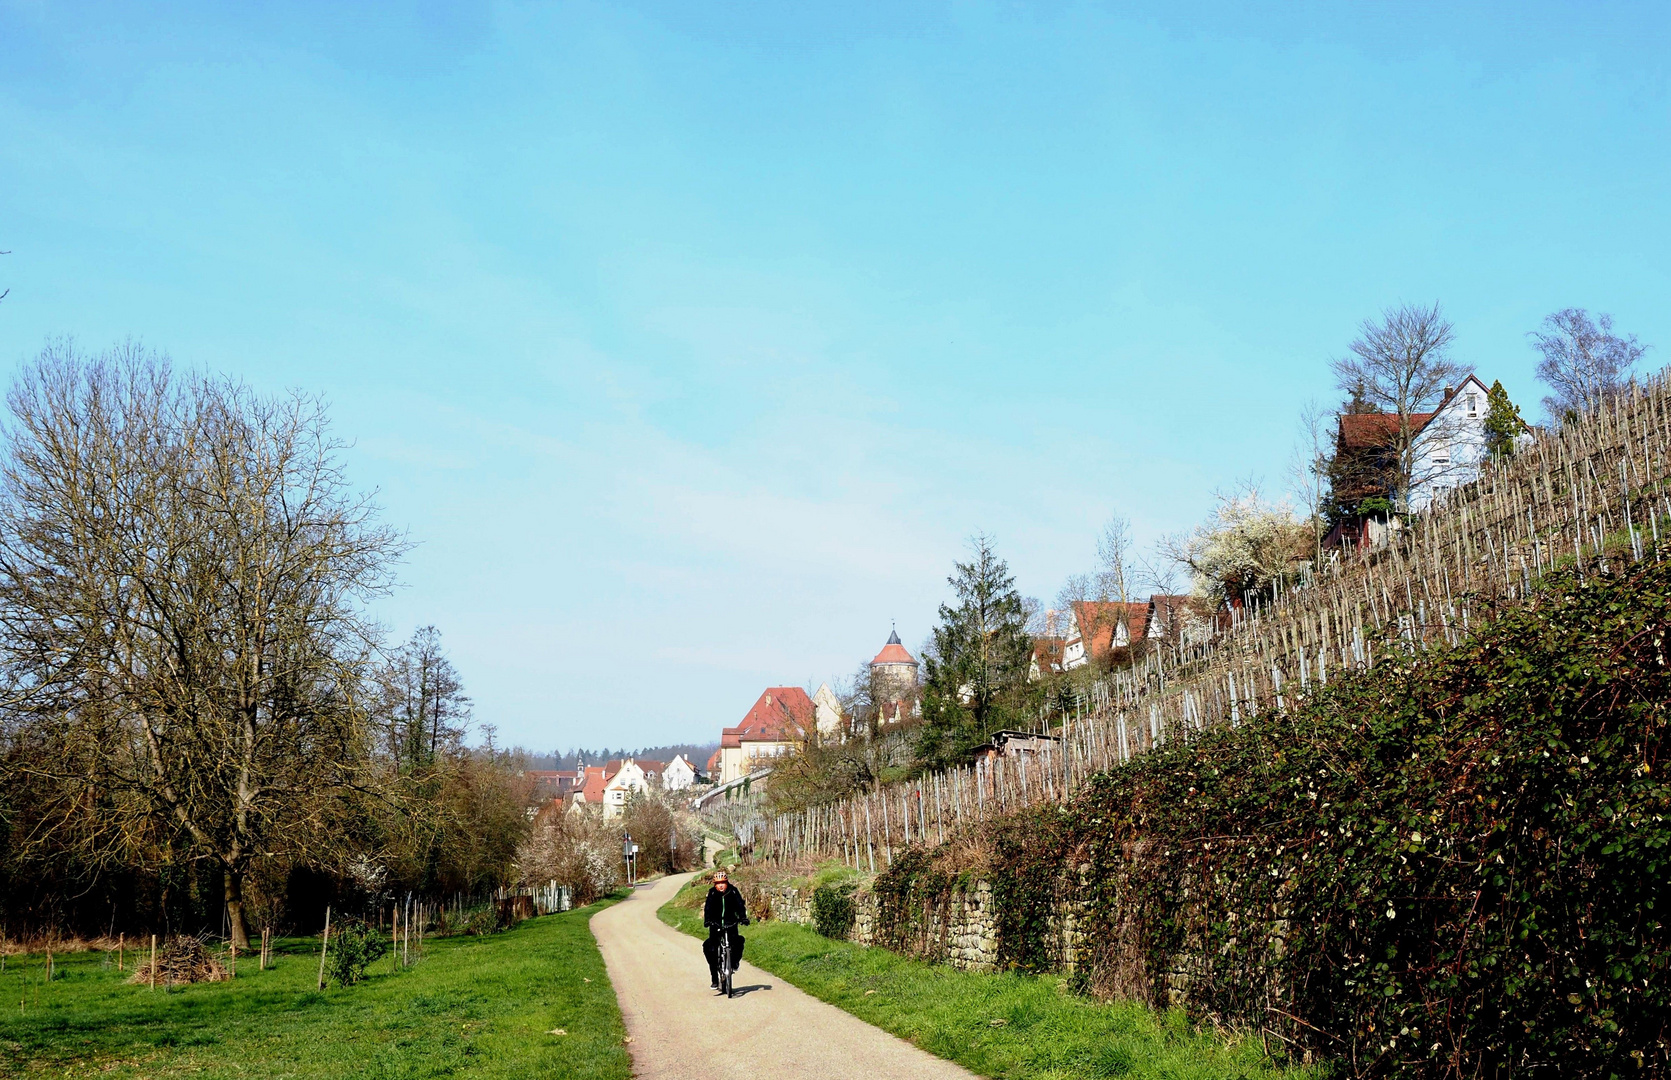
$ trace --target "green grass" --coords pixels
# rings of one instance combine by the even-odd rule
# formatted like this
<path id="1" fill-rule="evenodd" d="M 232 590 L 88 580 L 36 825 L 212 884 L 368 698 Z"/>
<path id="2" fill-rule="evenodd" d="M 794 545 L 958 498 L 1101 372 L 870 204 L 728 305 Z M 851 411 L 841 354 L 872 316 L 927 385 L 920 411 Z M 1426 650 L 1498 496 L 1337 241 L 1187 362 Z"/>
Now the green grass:
<path id="1" fill-rule="evenodd" d="M 1194 1030 L 1181 1010 L 1160 1014 L 1137 1003 L 1101 1003 L 1069 994 L 1058 977 L 970 973 L 828 938 L 804 927 L 770 920 L 755 923 L 748 933 L 745 958 L 814 996 L 978 1074 L 1001 1080 L 1060 1080 L 1089 1077 L 1166 1078 L 1170 1080 L 1212 1080 L 1316 1077 L 1316 1070 L 1282 1067 L 1268 1060 L 1257 1040 L 1234 1040 Z M 697 907 L 706 884 L 684 890 L 658 913 L 665 923 L 697 937 L 704 933 Z"/>
<path id="2" fill-rule="evenodd" d="M 352 987 L 316 991 L 318 939 L 283 940 L 274 967 L 265 972 L 241 957 L 235 981 L 155 991 L 124 984 L 111 958 L 100 952 L 58 956 L 55 981 L 43 984 L 44 957 L 10 958 L 0 981 L 0 1076 L 352 1078 L 511 1077 L 546 1076 L 578 1080 L 625 1080 L 630 1074 L 623 1022 L 587 919 L 604 904 L 528 921 L 512 931 L 484 938 L 435 939 L 426 943 L 427 956 L 412 968 L 394 974 L 389 957 L 378 961 L 369 980 Z M 18 1008 L 27 987 L 28 1007 Z"/>

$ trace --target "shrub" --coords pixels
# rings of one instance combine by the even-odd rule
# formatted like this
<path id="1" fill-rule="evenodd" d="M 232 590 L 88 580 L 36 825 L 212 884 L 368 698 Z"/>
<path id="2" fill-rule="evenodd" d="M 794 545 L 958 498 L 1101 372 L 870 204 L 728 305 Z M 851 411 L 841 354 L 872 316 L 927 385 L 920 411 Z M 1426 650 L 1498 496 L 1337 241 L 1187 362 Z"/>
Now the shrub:
<path id="1" fill-rule="evenodd" d="M 1160 1005 L 1181 988 L 1196 1012 L 1265 1031 L 1337 1059 L 1353 1074 L 1417 1076 L 1665 1076 L 1671 1069 L 1671 784 L 1665 780 L 1665 735 L 1671 720 L 1671 561 L 1637 566 L 1621 576 L 1555 574 L 1529 605 L 1499 615 L 1456 646 L 1410 655 L 1389 640 L 1376 668 L 1336 679 L 1290 712 L 1264 714 L 1162 747 L 1093 780 L 1066 806 L 1031 807 L 987 827 L 1002 962 L 1035 970 L 1051 964 L 1049 919 L 1058 894 L 1084 902 L 1079 928 L 1092 944 L 1075 984 L 1108 995 L 1146 996 Z M 899 859 L 876 885 L 884 919 L 907 920 L 951 886 L 931 857 Z"/>
<path id="2" fill-rule="evenodd" d="M 341 986 L 348 986 L 362 980 L 369 965 L 387 953 L 390 945 L 386 934 L 363 920 L 351 919 L 332 927 L 328 948 L 326 964 L 327 976 Z"/>
<path id="3" fill-rule="evenodd" d="M 486 936 L 497 932 L 505 927 L 497 905 L 489 904 L 468 910 L 461 923 L 460 933 L 475 936 Z"/>
<path id="4" fill-rule="evenodd" d="M 821 935 L 835 939 L 845 939 L 853 927 L 855 916 L 855 882 L 821 884 L 814 891 L 811 902 L 811 911 L 814 927 Z"/>

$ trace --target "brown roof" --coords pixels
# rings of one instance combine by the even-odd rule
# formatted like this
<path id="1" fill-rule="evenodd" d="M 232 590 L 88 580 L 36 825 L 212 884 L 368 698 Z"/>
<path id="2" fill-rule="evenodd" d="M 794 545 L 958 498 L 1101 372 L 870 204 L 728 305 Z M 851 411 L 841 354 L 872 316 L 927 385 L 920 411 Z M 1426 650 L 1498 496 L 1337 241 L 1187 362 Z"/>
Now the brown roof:
<path id="1" fill-rule="evenodd" d="M 1059 637 L 1040 637 L 1034 639 L 1033 658 L 1041 672 L 1052 673 L 1060 670 L 1066 641 Z"/>
<path id="2" fill-rule="evenodd" d="M 1361 413 L 1339 415 L 1341 447 L 1348 450 L 1375 449 L 1387 447 L 1395 441 L 1399 431 L 1399 419 L 1396 413 Z M 1435 416 L 1435 412 L 1409 413 L 1410 433 L 1413 438 Z"/>
<path id="3" fill-rule="evenodd" d="M 708 760 L 706 770 L 710 775 L 718 773 L 720 767 L 721 751 L 716 749 Z"/>

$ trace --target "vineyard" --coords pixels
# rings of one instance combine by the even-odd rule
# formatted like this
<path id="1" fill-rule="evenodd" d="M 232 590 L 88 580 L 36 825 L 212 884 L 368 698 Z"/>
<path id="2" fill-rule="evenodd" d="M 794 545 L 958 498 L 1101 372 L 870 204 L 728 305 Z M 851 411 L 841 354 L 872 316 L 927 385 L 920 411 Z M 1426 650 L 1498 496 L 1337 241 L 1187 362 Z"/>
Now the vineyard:
<path id="1" fill-rule="evenodd" d="M 1534 583 L 1555 568 L 1606 569 L 1610 561 L 1656 558 L 1661 527 L 1671 518 L 1671 381 L 1664 372 L 1614 398 L 1609 405 L 1534 439 L 1513 458 L 1495 463 L 1399 530 L 1378 550 L 1338 554 L 1278 587 L 1273 598 L 1237 609 L 1230 626 L 1203 643 L 1150 650 L 1137 662 L 1097 683 L 1079 707 L 1043 724 L 1052 736 L 1037 755 L 995 756 L 967 766 L 876 789 L 844 801 L 772 818 L 756 833 L 753 857 L 760 861 L 832 856 L 875 873 L 912 844 L 944 842 L 962 827 L 1023 806 L 1067 800 L 1086 778 L 1155 747 L 1271 709 L 1286 710 L 1344 671 L 1361 670 L 1435 642 L 1454 644 L 1480 619 L 1529 595 Z"/>

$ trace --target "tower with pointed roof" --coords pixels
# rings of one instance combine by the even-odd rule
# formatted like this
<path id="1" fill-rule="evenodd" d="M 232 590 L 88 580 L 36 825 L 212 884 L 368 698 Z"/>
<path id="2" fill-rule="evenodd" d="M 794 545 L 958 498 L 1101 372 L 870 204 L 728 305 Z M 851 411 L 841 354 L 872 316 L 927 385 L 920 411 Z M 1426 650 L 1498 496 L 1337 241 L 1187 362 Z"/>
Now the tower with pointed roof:
<path id="1" fill-rule="evenodd" d="M 894 628 L 883 648 L 870 663 L 872 690 L 881 713 L 881 720 L 884 725 L 896 723 L 915 715 L 918 709 L 917 698 L 919 663 L 905 648 Z"/>

